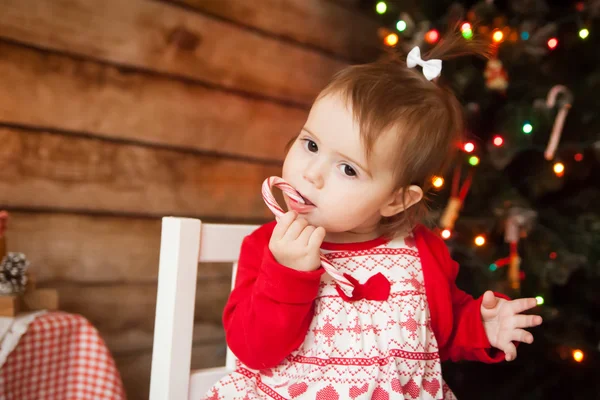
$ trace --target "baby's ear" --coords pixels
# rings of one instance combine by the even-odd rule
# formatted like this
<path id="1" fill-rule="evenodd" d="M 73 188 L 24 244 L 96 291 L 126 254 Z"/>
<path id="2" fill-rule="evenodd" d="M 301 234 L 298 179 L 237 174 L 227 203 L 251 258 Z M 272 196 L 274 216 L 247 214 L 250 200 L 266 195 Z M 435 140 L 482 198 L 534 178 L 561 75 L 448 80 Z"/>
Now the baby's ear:
<path id="1" fill-rule="evenodd" d="M 406 188 L 397 190 L 390 198 L 389 202 L 387 203 L 381 208 L 380 213 L 383 217 L 391 217 L 409 208 L 423 199 L 423 191 L 418 185 L 412 185 Z"/>

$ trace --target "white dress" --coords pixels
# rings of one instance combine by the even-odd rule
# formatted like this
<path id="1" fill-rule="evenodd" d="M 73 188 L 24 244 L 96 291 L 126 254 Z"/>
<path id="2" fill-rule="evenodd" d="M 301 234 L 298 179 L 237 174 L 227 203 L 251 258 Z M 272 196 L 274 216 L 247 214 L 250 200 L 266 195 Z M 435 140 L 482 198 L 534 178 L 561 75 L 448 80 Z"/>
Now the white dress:
<path id="1" fill-rule="evenodd" d="M 387 301 L 362 300 L 347 302 L 340 297 L 330 276 L 322 274 L 319 293 L 315 305 L 315 313 L 303 344 L 276 367 L 259 371 L 250 369 L 239 362 L 235 372 L 221 379 L 206 395 L 205 400 L 303 399 L 326 400 L 350 399 L 354 400 L 421 399 L 456 399 L 443 380 L 437 342 L 431 327 L 420 259 L 412 235 L 367 249 L 361 249 L 353 243 L 343 249 L 323 250 L 324 255 L 342 272 L 349 274 L 362 283 L 380 271 L 391 283 L 391 292 Z"/>

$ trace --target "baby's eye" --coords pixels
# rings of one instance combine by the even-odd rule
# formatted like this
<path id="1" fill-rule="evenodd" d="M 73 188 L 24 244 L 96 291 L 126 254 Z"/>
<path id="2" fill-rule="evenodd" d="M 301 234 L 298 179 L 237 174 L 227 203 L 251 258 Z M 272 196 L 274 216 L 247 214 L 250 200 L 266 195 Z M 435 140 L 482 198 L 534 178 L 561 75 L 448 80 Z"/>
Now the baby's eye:
<path id="1" fill-rule="evenodd" d="M 305 143 L 305 147 L 306 147 L 308 151 L 315 153 L 318 151 L 318 147 L 316 143 L 313 141 L 309 139 L 303 139 L 303 140 Z"/>
<path id="2" fill-rule="evenodd" d="M 344 164 L 340 166 L 343 168 L 341 168 L 344 174 L 350 177 L 355 177 L 357 174 L 356 170 L 349 165 L 348 164 Z"/>

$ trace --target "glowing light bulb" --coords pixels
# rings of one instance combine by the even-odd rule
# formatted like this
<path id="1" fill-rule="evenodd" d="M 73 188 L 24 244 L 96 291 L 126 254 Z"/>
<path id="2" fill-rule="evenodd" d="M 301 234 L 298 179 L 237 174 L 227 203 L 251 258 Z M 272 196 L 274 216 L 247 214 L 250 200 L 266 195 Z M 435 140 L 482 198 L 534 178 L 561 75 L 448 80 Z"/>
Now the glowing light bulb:
<path id="1" fill-rule="evenodd" d="M 495 136 L 493 140 L 493 144 L 497 147 L 499 147 L 503 145 L 504 141 L 504 139 L 500 136 Z"/>
<path id="2" fill-rule="evenodd" d="M 548 40 L 547 44 L 549 49 L 554 50 L 558 45 L 558 40 L 556 38 L 552 38 Z"/>
<path id="3" fill-rule="evenodd" d="M 471 142 L 467 142 L 466 144 L 465 142 L 463 149 L 464 147 L 465 152 L 470 153 L 474 151 L 475 147 L 475 145 Z"/>
<path id="4" fill-rule="evenodd" d="M 533 130 L 533 126 L 528 122 L 523 125 L 522 130 L 525 134 L 530 134 Z"/>
<path id="5" fill-rule="evenodd" d="M 444 229 L 441 233 L 442 238 L 445 239 L 449 239 L 451 236 L 451 231 L 447 229 Z"/>
<path id="6" fill-rule="evenodd" d="M 384 14 L 387 10 L 387 5 L 385 2 L 381 1 L 376 4 L 376 12 L 379 14 Z"/>
<path id="7" fill-rule="evenodd" d="M 503 32 L 499 30 L 495 30 L 493 34 L 492 33 L 492 38 L 494 42 L 498 43 L 502 42 L 504 38 L 504 34 Z"/>
<path id="8" fill-rule="evenodd" d="M 479 157 L 475 156 L 473 156 L 469 158 L 469 164 L 473 166 L 474 166 L 478 165 L 480 161 Z"/>
<path id="9" fill-rule="evenodd" d="M 435 188 L 440 188 L 442 187 L 444 183 L 444 179 L 442 177 L 434 176 L 432 179 L 432 183 Z"/>
<path id="10" fill-rule="evenodd" d="M 425 34 L 425 39 L 429 44 L 433 44 L 437 42 L 439 40 L 439 36 L 440 36 L 438 31 L 434 29 L 432 29 Z"/>
<path id="11" fill-rule="evenodd" d="M 461 30 L 462 36 L 466 39 L 470 39 L 473 37 L 473 33 L 472 28 L 470 23 L 466 22 L 461 25 Z"/>
<path id="12" fill-rule="evenodd" d="M 589 35 L 589 30 L 585 28 L 584 28 L 579 31 L 579 36 L 580 38 L 585 40 Z"/>
<path id="13" fill-rule="evenodd" d="M 557 176 L 561 176 L 564 174 L 565 168 L 564 164 L 560 162 L 558 162 L 554 164 L 553 169 L 555 173 Z"/>
<path id="14" fill-rule="evenodd" d="M 385 44 L 391 47 L 395 46 L 398 42 L 399 40 L 398 35 L 394 33 L 391 33 L 387 35 L 384 40 Z"/>
<path id="15" fill-rule="evenodd" d="M 543 305 L 544 303 L 544 298 L 541 296 L 537 296 L 535 298 L 538 306 L 539 305 Z"/>
<path id="16" fill-rule="evenodd" d="M 573 351 L 573 358 L 577 363 L 582 362 L 584 358 L 584 354 L 582 350 L 577 349 Z"/>
<path id="17" fill-rule="evenodd" d="M 476 245 L 480 247 L 484 245 L 486 241 L 485 237 L 482 235 L 478 235 L 475 239 L 474 241 Z"/>
<path id="18" fill-rule="evenodd" d="M 396 29 L 401 32 L 403 32 L 407 27 L 407 23 L 403 20 L 399 20 L 396 25 Z"/>

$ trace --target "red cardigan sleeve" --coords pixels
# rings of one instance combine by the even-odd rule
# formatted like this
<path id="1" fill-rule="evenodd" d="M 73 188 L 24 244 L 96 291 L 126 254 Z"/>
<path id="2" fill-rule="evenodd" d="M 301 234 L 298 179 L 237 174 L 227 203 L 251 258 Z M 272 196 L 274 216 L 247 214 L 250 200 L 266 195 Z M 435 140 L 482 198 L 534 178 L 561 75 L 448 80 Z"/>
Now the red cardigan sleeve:
<path id="1" fill-rule="evenodd" d="M 230 295 L 223 314 L 223 321 L 228 346 L 241 362 L 252 369 L 260 369 L 271 368 L 277 365 L 303 342 L 312 319 L 314 311 L 314 302 L 319 290 L 320 278 L 324 271 L 322 268 L 311 272 L 300 272 L 277 263 L 267 246 L 275 223 L 261 227 L 245 239 L 242 245 L 234 289 Z"/>
<path id="2" fill-rule="evenodd" d="M 442 254 L 443 264 L 449 281 L 450 295 L 452 303 L 452 312 L 453 316 L 452 329 L 449 339 L 440 351 L 440 356 L 442 360 L 450 359 L 454 361 L 463 360 L 470 360 L 491 363 L 503 361 L 505 356 L 503 352 L 492 347 L 485 332 L 480 309 L 483 296 L 476 299 L 458 288 L 455 282 L 459 269 L 458 263 L 451 258 L 447 247 L 441 239 L 437 238 L 439 245 L 439 250 Z M 496 296 L 506 298 L 503 294 L 495 293 Z"/>

